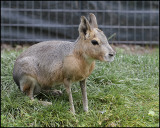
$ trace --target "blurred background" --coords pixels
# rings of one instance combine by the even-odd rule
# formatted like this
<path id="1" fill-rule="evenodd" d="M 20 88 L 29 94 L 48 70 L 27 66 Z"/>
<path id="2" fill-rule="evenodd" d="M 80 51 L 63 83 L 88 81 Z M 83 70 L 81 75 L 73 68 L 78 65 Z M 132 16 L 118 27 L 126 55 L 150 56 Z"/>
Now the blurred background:
<path id="1" fill-rule="evenodd" d="M 93 13 L 96 15 L 98 23 L 100 29 L 104 31 L 105 35 L 108 37 L 115 33 L 116 35 L 108 42 L 115 44 L 129 44 L 154 45 L 159 45 L 159 1 L 1 1 L 1 43 L 12 44 L 25 44 L 23 43 L 32 44 L 37 43 L 41 41 L 54 40 L 62 40 L 75 41 L 79 34 L 78 32 L 78 28 L 80 21 L 80 17 L 83 15 L 87 17 L 89 13 Z"/>

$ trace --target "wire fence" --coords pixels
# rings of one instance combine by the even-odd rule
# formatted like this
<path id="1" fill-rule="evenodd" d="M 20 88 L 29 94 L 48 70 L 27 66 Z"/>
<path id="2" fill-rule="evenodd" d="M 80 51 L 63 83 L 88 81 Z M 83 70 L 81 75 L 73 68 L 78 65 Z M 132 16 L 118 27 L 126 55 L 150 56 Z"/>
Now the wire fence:
<path id="1" fill-rule="evenodd" d="M 105 35 L 108 37 L 115 33 L 116 33 L 116 37 L 108 42 L 118 44 L 122 43 L 125 44 L 140 44 L 159 45 L 159 1 L 1 1 L 1 43 L 18 44 L 31 43 L 35 43 L 43 41 L 52 40 L 63 40 L 74 41 L 78 36 L 78 28 L 80 21 L 80 17 L 83 15 L 87 17 L 89 13 L 93 13 L 96 15 L 98 24 L 100 29 L 104 31 Z"/>

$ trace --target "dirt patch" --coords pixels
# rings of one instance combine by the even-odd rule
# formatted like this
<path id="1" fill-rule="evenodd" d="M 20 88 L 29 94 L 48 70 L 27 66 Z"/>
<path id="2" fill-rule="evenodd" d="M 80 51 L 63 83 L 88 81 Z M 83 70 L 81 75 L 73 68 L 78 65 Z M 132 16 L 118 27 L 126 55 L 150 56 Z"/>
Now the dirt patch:
<path id="1" fill-rule="evenodd" d="M 17 45 L 13 47 L 12 45 L 6 44 L 1 44 L 1 52 L 6 50 L 7 51 L 16 50 L 14 51 L 19 51 L 23 49 L 27 48 L 32 45 Z"/>
<path id="2" fill-rule="evenodd" d="M 153 53 L 156 49 L 157 47 L 158 49 L 158 46 L 154 46 L 150 47 L 152 46 L 147 46 L 133 45 L 119 44 L 115 44 L 117 45 L 111 45 L 115 51 L 117 49 L 122 49 L 125 53 L 136 54 L 140 54 Z"/>
<path id="3" fill-rule="evenodd" d="M 111 46 L 116 52 L 116 49 L 122 49 L 124 52 L 134 54 L 141 54 L 150 53 L 154 52 L 156 48 L 154 47 L 150 47 L 137 45 L 133 45 L 119 44 L 114 44 L 116 45 L 111 44 Z M 19 51 L 25 48 L 27 48 L 32 45 L 26 45 L 28 44 L 22 45 L 16 45 L 14 48 L 12 45 L 6 44 L 1 44 L 1 52 L 5 50 L 10 51 L 10 50 L 14 50 Z M 157 45 L 156 47 L 158 47 Z"/>

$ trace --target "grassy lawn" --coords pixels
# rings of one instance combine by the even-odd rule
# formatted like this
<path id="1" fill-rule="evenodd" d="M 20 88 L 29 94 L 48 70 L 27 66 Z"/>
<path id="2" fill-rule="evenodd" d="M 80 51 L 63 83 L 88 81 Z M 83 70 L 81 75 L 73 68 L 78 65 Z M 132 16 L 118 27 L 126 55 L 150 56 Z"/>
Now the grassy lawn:
<path id="1" fill-rule="evenodd" d="M 54 127 L 55 126 L 88 126 L 123 127 L 159 127 L 159 50 L 158 47 L 155 51 L 149 54 L 145 54 L 141 55 L 125 53 L 122 49 L 117 49 L 117 54 L 115 60 L 111 63 L 106 63 L 97 61 L 96 67 L 94 71 L 87 81 L 87 87 L 89 106 L 89 112 L 87 113 L 83 112 L 82 98 L 80 88 L 78 83 L 73 84 L 72 89 L 74 103 L 76 112 L 75 116 L 72 115 L 69 110 L 69 103 L 67 94 L 62 86 L 56 87 L 63 92 L 63 95 L 59 97 L 55 97 L 51 96 L 45 98 L 49 101 L 52 101 L 53 105 L 51 106 L 44 106 L 35 102 L 31 102 L 28 97 L 21 93 L 17 86 L 14 82 L 12 76 L 13 65 L 16 58 L 21 52 L 11 51 L 5 51 L 1 52 L 1 126 L 5 127 L 16 126 L 35 126 L 39 127 L 50 126 Z"/>

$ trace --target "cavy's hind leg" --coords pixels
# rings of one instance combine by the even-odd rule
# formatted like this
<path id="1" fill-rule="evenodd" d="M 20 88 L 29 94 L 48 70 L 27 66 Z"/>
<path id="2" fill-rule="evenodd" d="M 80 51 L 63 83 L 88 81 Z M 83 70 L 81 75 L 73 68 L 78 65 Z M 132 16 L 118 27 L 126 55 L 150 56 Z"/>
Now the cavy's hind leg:
<path id="1" fill-rule="evenodd" d="M 24 92 L 32 101 L 34 98 L 34 92 L 36 85 L 36 81 L 33 77 L 29 76 L 23 76 L 21 80 L 20 81 L 20 88 L 22 92 Z"/>
<path id="2" fill-rule="evenodd" d="M 21 91 L 25 93 L 33 102 L 34 100 L 34 94 L 36 94 L 40 93 L 41 89 L 41 88 L 35 78 L 34 78 L 30 76 L 23 76 L 23 77 L 20 82 L 20 87 Z M 40 103 L 46 106 L 47 105 L 52 105 L 52 103 L 47 101 L 37 101 Z"/>

